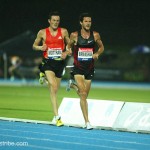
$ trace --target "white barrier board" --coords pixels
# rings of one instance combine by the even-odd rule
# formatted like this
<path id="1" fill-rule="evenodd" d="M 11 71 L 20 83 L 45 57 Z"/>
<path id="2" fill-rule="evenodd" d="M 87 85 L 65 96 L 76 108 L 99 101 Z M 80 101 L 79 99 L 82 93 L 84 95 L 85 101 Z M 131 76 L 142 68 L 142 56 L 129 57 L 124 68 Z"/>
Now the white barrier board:
<path id="1" fill-rule="evenodd" d="M 140 103 L 130 102 L 126 102 L 124 106 L 115 123 L 113 127 L 117 129 L 121 129 L 121 127 L 124 131 L 124 129 L 128 131 L 132 131 L 136 132 L 140 131 L 144 132 L 142 131 L 150 131 L 150 103 Z"/>
<path id="2" fill-rule="evenodd" d="M 112 127 L 122 107 L 124 103 L 124 102 L 119 101 L 107 100 L 101 100 L 91 99 L 87 99 L 89 112 L 88 111 L 90 121 L 92 126 L 99 127 Z M 84 126 L 85 124 L 83 116 L 81 110 L 80 106 L 80 102 L 79 98 L 63 98 L 62 102 L 59 108 L 59 114 L 61 115 L 62 121 L 66 124 L 74 126 Z"/>

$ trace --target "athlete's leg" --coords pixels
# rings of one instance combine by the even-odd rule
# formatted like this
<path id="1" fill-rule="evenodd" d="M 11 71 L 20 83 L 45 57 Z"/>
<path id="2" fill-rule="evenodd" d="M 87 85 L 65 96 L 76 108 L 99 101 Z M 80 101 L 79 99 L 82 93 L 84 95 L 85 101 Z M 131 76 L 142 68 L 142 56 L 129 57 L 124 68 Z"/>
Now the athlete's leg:
<path id="1" fill-rule="evenodd" d="M 85 79 L 83 75 L 75 75 L 74 78 L 75 76 L 75 80 L 77 84 L 79 91 L 78 93 L 80 97 L 80 104 L 83 115 L 85 122 L 85 123 L 89 122 L 88 114 L 88 110 L 87 97 L 88 93 L 87 92 L 86 86 Z"/>
<path id="2" fill-rule="evenodd" d="M 61 78 L 58 78 L 56 77 L 54 72 L 50 71 L 45 71 L 46 76 L 48 81 L 48 83 L 50 94 L 51 101 L 53 109 L 54 115 L 57 116 L 58 116 L 58 109 L 57 94 L 60 84 L 61 80 Z"/>
<path id="3" fill-rule="evenodd" d="M 78 93 L 78 87 L 76 83 L 75 82 L 74 76 L 72 70 L 71 70 L 69 74 L 69 79 L 66 87 L 66 91 L 70 91 L 71 87 L 73 89 Z M 71 67 L 72 69 L 72 66 Z"/>
<path id="4" fill-rule="evenodd" d="M 85 80 L 86 88 L 87 98 L 91 87 L 91 80 Z"/>
<path id="5" fill-rule="evenodd" d="M 39 82 L 40 84 L 44 84 L 44 83 L 48 84 L 48 83 L 44 70 L 44 65 L 48 63 L 43 62 L 45 61 L 43 60 L 41 64 L 39 66 L 39 71 L 40 69 L 39 76 Z"/>

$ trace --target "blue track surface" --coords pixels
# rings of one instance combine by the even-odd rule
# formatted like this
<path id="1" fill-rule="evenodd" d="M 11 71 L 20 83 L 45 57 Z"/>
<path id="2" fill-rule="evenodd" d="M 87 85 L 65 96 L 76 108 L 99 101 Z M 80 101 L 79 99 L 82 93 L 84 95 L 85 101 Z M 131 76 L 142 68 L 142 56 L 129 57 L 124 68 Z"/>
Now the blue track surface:
<path id="1" fill-rule="evenodd" d="M 105 130 L 88 130 L 79 128 L 69 127 L 63 126 L 65 127 L 57 127 L 52 125 L 42 124 L 28 123 L 18 122 L 0 121 L 0 149 L 3 150 L 7 149 L 8 150 L 25 150 L 36 150 L 40 149 L 47 150 L 150 150 L 150 134 L 131 133 L 127 132 L 121 132 Z M 25 142 L 28 144 L 25 146 L 20 146 L 14 145 L 15 146 L 10 145 L 13 144 L 11 143 L 18 144 L 17 142 Z"/>

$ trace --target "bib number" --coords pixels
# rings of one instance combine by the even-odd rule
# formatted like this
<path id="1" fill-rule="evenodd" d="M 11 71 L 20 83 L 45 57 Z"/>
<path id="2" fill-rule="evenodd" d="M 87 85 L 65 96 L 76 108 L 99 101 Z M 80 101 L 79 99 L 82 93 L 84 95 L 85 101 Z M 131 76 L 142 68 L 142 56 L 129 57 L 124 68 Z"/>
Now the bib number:
<path id="1" fill-rule="evenodd" d="M 54 48 L 49 48 L 47 52 L 48 54 L 48 58 L 51 59 L 57 59 L 55 60 L 60 59 L 61 59 L 62 49 Z"/>
<path id="2" fill-rule="evenodd" d="M 93 48 L 79 48 L 78 55 L 78 61 L 91 61 L 92 60 L 93 52 Z"/>

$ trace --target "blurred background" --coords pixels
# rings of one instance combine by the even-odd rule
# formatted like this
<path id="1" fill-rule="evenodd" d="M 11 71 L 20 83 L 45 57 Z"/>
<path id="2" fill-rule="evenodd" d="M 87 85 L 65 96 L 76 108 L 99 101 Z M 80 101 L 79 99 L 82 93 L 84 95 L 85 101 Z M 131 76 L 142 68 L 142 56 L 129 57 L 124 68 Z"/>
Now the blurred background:
<path id="1" fill-rule="evenodd" d="M 34 0 L 1 0 L 0 3 L 0 64 L 0 79 L 4 79 L 12 81 L 16 79 L 26 80 L 29 79 L 38 79 L 38 72 L 39 74 L 38 65 L 40 65 L 42 53 L 32 50 L 32 45 L 38 31 L 49 26 L 48 21 L 49 12 L 57 10 L 61 13 L 61 22 L 60 26 L 68 29 L 69 33 L 79 29 L 79 21 L 78 19 L 81 12 L 89 12 L 93 15 L 92 29 L 99 32 L 105 47 L 105 51 L 104 52 L 96 63 L 96 69 L 95 80 L 104 81 L 119 81 L 142 82 L 150 82 L 150 26 L 149 28 L 150 20 L 150 1 L 144 0 L 138 2 L 129 0 L 123 1 L 101 0 L 44 0 L 40 1 Z M 64 79 L 68 77 L 65 75 Z"/>

